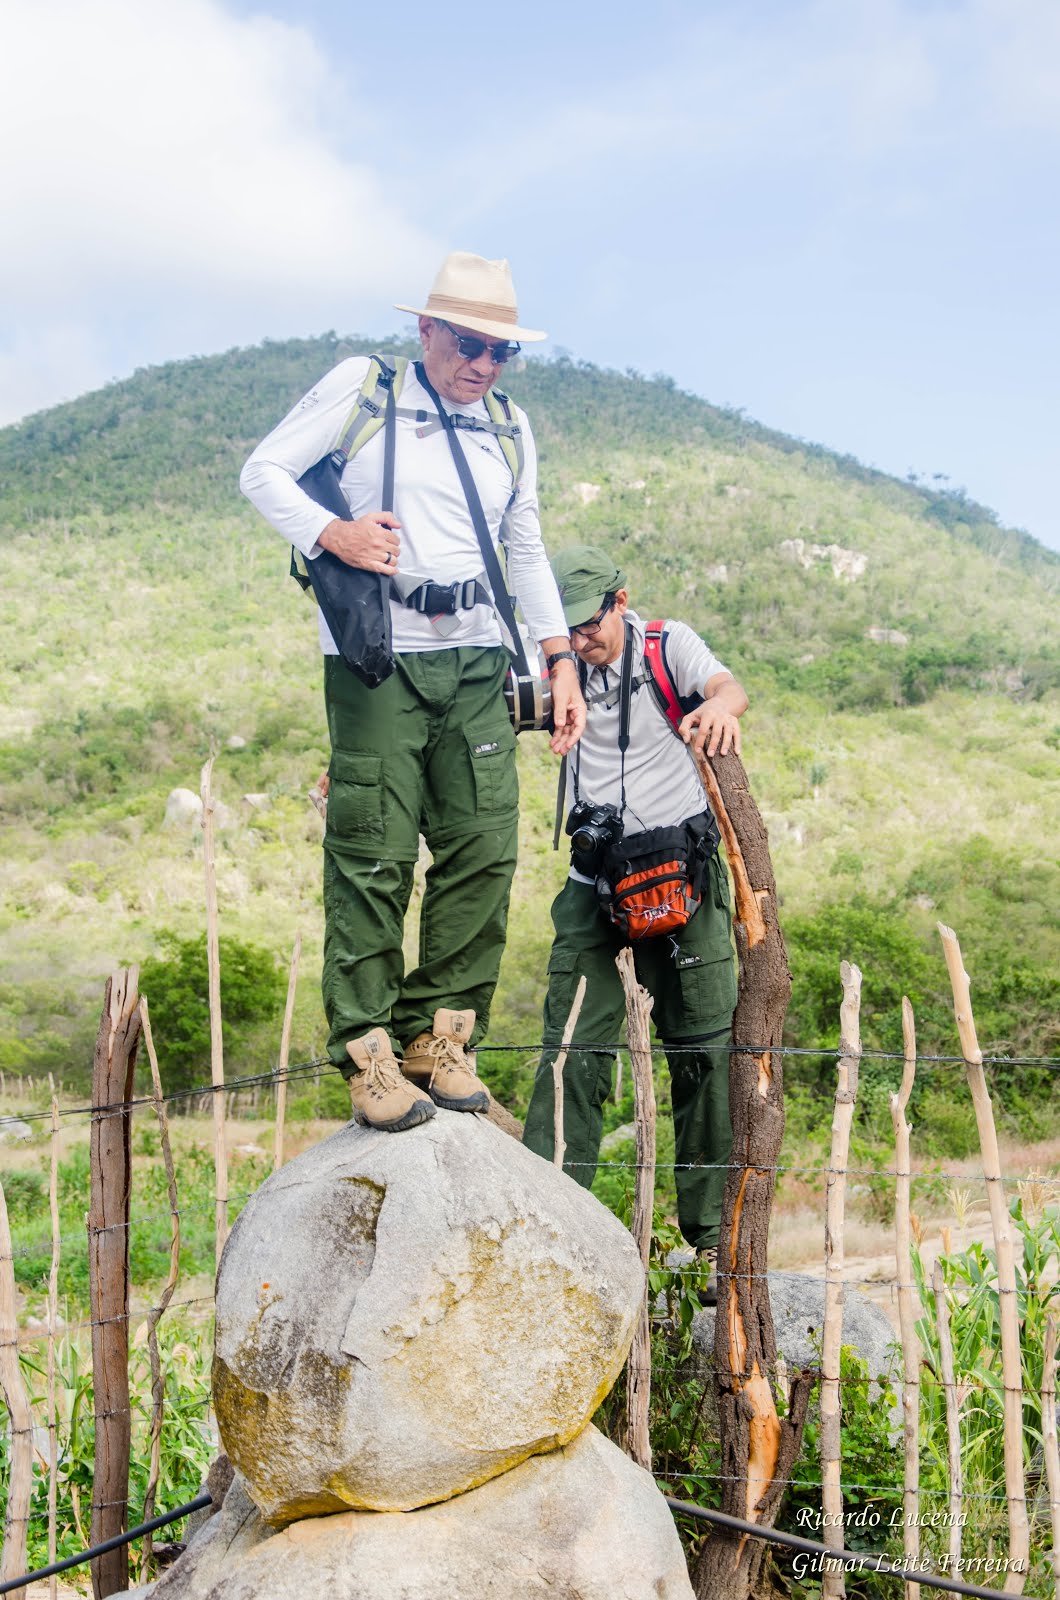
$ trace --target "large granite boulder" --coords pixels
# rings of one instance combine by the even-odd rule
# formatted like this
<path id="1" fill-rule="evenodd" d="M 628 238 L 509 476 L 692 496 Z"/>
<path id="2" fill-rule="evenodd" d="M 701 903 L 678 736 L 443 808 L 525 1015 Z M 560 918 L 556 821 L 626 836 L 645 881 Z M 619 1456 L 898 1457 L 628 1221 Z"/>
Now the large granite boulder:
<path id="1" fill-rule="evenodd" d="M 582 1429 L 621 1371 L 645 1285 L 638 1253 L 629 1232 L 588 1192 L 483 1119 L 441 1111 L 432 1121 L 397 1135 L 351 1125 L 276 1172 L 249 1202 L 231 1233 L 217 1279 L 214 1400 L 223 1445 L 263 1514 L 274 1525 L 349 1508 L 404 1510 L 449 1498 L 505 1472 L 529 1456 L 563 1446 Z"/>
<path id="2" fill-rule="evenodd" d="M 444 1503 L 406 1513 L 354 1512 L 306 1519 L 276 1533 L 253 1508 L 237 1478 L 222 1508 L 174 1565 L 150 1590 L 151 1600 L 298 1600 L 324 1595 L 337 1600 L 523 1600 L 542 1595 L 554 1600 L 692 1600 L 693 1592 L 672 1517 L 652 1478 L 590 1426 L 565 1448 L 529 1460 L 483 1486 Z"/>

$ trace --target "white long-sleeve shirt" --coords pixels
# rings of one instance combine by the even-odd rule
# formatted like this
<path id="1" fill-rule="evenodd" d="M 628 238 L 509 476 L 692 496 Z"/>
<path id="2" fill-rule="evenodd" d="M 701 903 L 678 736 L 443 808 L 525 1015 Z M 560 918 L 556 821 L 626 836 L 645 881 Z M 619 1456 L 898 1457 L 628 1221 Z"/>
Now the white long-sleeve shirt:
<path id="1" fill-rule="evenodd" d="M 369 369 L 367 356 L 344 360 L 321 379 L 250 455 L 241 473 L 240 488 L 277 531 L 310 561 L 320 553 L 318 536 L 334 517 L 304 493 L 295 480 L 334 448 Z M 401 525 L 398 569 L 404 581 L 448 584 L 477 577 L 484 581 L 482 554 L 445 433 L 438 427 L 421 438 L 416 416 L 399 414 L 396 423 L 394 514 Z M 524 411 L 515 406 L 525 451 L 525 463 L 514 498 L 511 471 L 494 433 L 462 431 L 458 435 L 478 488 L 489 531 L 496 547 L 503 521 L 508 549 L 508 579 L 535 640 L 566 635 L 568 630 L 541 537 L 538 507 L 536 446 Z M 455 613 L 456 629 L 443 637 L 425 616 L 392 600 L 392 631 L 394 652 L 420 652 L 456 646 L 489 646 L 502 642 L 494 607 L 482 605 Z M 347 463 L 340 479 L 351 520 L 382 508 L 384 429 L 380 429 Z M 397 403 L 399 413 L 422 411 L 435 416 L 436 409 L 410 363 Z M 481 399 L 470 406 L 444 402 L 447 410 L 489 420 Z M 325 654 L 339 653 L 321 615 L 320 640 Z"/>

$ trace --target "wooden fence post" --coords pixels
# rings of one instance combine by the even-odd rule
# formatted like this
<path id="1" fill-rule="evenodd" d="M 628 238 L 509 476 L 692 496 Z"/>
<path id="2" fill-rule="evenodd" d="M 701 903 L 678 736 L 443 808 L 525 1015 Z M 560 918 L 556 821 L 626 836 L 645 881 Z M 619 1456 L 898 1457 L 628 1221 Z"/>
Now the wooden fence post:
<path id="1" fill-rule="evenodd" d="M 126 1531 L 131 1433 L 128 1363 L 129 1239 L 131 1161 L 131 1118 L 127 1103 L 131 1098 L 140 1028 L 137 967 L 121 970 L 108 979 L 93 1067 L 93 1111 L 90 1140 L 89 1276 L 92 1329 L 95 1441 L 91 1536 L 94 1545 Z M 95 1600 L 128 1588 L 128 1546 L 121 1546 L 90 1562 Z"/>
<path id="2" fill-rule="evenodd" d="M 201 786 L 205 890 L 206 895 L 208 976 L 215 1167 L 215 1266 L 219 1266 L 228 1231 L 228 1172 L 225 1136 L 226 1107 L 225 1102 L 219 955 L 219 926 L 214 843 L 214 804 L 211 788 L 213 756 L 202 767 Z"/>
<path id="3" fill-rule="evenodd" d="M 16 1288 L 9 1221 L 3 1185 L 0 1181 L 0 1384 L 10 1417 L 10 1468 L 3 1544 L 0 1550 L 0 1581 L 20 1576 L 27 1571 L 27 1539 L 33 1468 L 33 1431 L 31 1407 L 19 1361 Z M 14 1600 L 25 1600 L 26 1587 L 11 1591 Z"/>
<path id="4" fill-rule="evenodd" d="M 935 1303 L 940 1355 L 940 1370 L 943 1387 L 947 1430 L 947 1460 L 950 1491 L 948 1505 L 948 1544 L 949 1570 L 959 1572 L 962 1546 L 962 1528 L 961 1519 L 963 1487 L 959 1415 L 963 1394 L 956 1380 L 954 1355 L 943 1271 L 940 1261 L 936 1258 L 932 1276 L 932 1290 Z"/>
<path id="5" fill-rule="evenodd" d="M 552 1067 L 554 1090 L 554 1145 L 553 1164 L 562 1170 L 566 1147 L 564 1135 L 564 1100 L 563 1073 L 585 994 L 587 981 L 584 973 L 579 979 L 563 1034 L 560 1049 L 553 1061 Z"/>
<path id="6" fill-rule="evenodd" d="M 1060 1600 L 1060 1451 L 1058 1447 L 1056 1393 L 1057 1319 L 1053 1312 L 1047 1318 L 1041 1391 L 1042 1409 L 1042 1446 L 1048 1486 L 1052 1537 L 1051 1559 L 1056 1600 Z"/>
<path id="7" fill-rule="evenodd" d="M 970 1001 L 970 983 L 954 930 L 938 923 L 953 993 L 955 1014 L 978 1127 L 997 1264 L 1004 1395 L 1003 1406 L 1003 1437 L 1009 1536 L 1009 1564 L 1004 1581 L 1004 1592 L 1022 1594 L 1029 1569 L 1030 1543 L 1022 1460 L 1023 1434 L 1022 1366 L 1011 1220 L 1004 1194 L 995 1123 Z"/>
<path id="8" fill-rule="evenodd" d="M 902 1403 L 904 1438 L 903 1513 L 903 1549 L 908 1571 L 915 1571 L 921 1547 L 917 1519 L 919 1503 L 919 1388 L 920 1354 L 913 1300 L 911 1229 L 911 1129 L 905 1115 L 915 1078 L 916 1046 L 914 1014 L 907 996 L 902 998 L 904 1065 L 899 1093 L 890 1095 L 890 1107 L 895 1136 L 896 1160 L 896 1194 L 895 1217 L 899 1323 L 903 1357 Z M 906 1600 L 918 1600 L 920 1585 L 910 1578 L 905 1583 Z"/>
<path id="9" fill-rule="evenodd" d="M 168 1275 L 157 1305 L 148 1314 L 147 1322 L 149 1355 L 152 1380 L 152 1414 L 149 1471 L 143 1509 L 143 1521 L 150 1521 L 154 1514 L 154 1504 L 160 1473 L 161 1437 L 164 1408 L 164 1384 L 157 1335 L 158 1325 L 171 1300 L 178 1279 L 180 1247 L 180 1221 L 177 1190 L 166 1109 L 159 1068 L 150 1025 L 148 999 L 142 996 L 140 1003 L 142 1026 L 151 1072 L 156 1117 L 159 1125 L 160 1141 L 166 1175 L 171 1224 L 171 1245 Z M 153 1534 L 148 1533 L 142 1539 L 139 1575 L 142 1583 L 146 1580 L 153 1544 Z"/>
<path id="10" fill-rule="evenodd" d="M 289 981 L 282 1030 L 278 1065 L 274 1135 L 274 1171 L 283 1165 L 288 1060 L 301 947 L 301 933 L 296 931 L 289 974 Z"/>
<path id="11" fill-rule="evenodd" d="M 839 1551 L 843 1548 L 843 1502 L 841 1484 L 841 1354 L 844 1288 L 843 1283 L 846 1176 L 851 1128 L 857 1092 L 860 1053 L 860 1009 L 862 974 L 858 967 L 843 960 L 840 967 L 843 996 L 840 1012 L 840 1057 L 838 1062 L 830 1163 L 827 1173 L 825 1237 L 825 1296 L 823 1317 L 820 1398 L 820 1453 L 823 1520 L 822 1543 Z M 826 1562 L 822 1576 L 822 1593 L 826 1600 L 839 1600 L 846 1592 L 841 1564 L 836 1569 Z"/>
<path id="12" fill-rule="evenodd" d="M 57 1100 L 53 1095 L 51 1109 L 51 1134 L 49 1198 L 52 1252 L 49 1277 L 48 1308 L 47 1409 L 49 1449 L 48 1524 L 48 1565 L 56 1562 L 57 1531 L 58 1425 L 56 1387 L 56 1346 L 58 1323 L 58 1284 L 61 1244 L 58 1198 L 58 1177 L 60 1130 Z M 54 1575 L 49 1581 L 51 1600 L 57 1600 L 57 1579 Z"/>
<path id="13" fill-rule="evenodd" d="M 722 834 L 735 892 L 734 930 L 739 961 L 739 985 L 730 1062 L 730 1105 L 734 1144 L 723 1204 L 718 1256 L 718 1307 L 715 1324 L 715 1364 L 721 1445 L 722 1511 L 771 1528 L 785 1490 L 785 1480 L 800 1448 L 812 1376 L 799 1371 L 791 1381 L 786 1418 L 779 1418 L 770 1380 L 776 1361 L 776 1341 L 768 1290 L 768 1230 L 784 1123 L 782 1029 L 791 987 L 766 831 L 738 755 L 696 761 Z M 765 1542 L 714 1530 L 692 1574 L 697 1600 L 743 1600 L 755 1586 L 766 1554 Z"/>
<path id="14" fill-rule="evenodd" d="M 650 1040 L 651 995 L 637 982 L 633 953 L 627 945 L 620 951 L 616 961 L 625 993 L 628 1042 L 634 1088 L 637 1169 L 635 1184 L 632 1229 L 646 1274 L 649 1263 L 653 1220 L 656 1153 L 656 1113 Z M 651 1363 L 649 1290 L 646 1283 L 644 1299 L 627 1362 L 627 1453 L 642 1467 L 651 1471 L 651 1448 L 649 1427 Z"/>

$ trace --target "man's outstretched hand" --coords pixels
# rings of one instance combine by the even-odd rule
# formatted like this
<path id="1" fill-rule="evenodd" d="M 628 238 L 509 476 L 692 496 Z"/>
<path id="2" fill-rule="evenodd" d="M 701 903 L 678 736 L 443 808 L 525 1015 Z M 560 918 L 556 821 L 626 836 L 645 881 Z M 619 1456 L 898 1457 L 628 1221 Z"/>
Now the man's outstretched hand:
<path id="1" fill-rule="evenodd" d="M 550 675 L 554 731 L 550 740 L 550 747 L 555 754 L 563 756 L 573 749 L 584 731 L 586 720 L 586 706 L 582 695 L 577 671 L 573 663 L 565 660 L 556 663 Z"/>

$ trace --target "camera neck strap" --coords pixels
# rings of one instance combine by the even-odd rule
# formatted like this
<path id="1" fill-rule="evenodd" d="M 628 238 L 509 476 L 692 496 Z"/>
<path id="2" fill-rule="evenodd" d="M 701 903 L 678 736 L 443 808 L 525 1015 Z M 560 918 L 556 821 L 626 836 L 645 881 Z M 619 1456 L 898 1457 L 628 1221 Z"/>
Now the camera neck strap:
<path id="1" fill-rule="evenodd" d="M 488 526 L 475 479 L 457 436 L 454 421 L 446 411 L 421 362 L 416 362 L 415 369 L 417 379 L 435 405 L 450 448 L 480 549 L 495 608 L 499 612 L 511 638 L 510 652 L 520 675 L 529 677 L 530 669 L 521 635 L 516 620 L 513 605 Z"/>
<path id="2" fill-rule="evenodd" d="M 630 732 L 635 636 L 631 623 L 624 619 L 624 646 L 619 675 L 619 726 L 618 747 L 620 754 L 620 810 L 623 816 L 626 808 L 625 771 L 626 754 L 630 741 Z M 581 743 L 575 746 L 572 773 L 575 804 L 580 800 L 579 786 Z M 579 673 L 583 695 L 587 693 L 588 673 L 583 662 L 579 661 Z"/>

